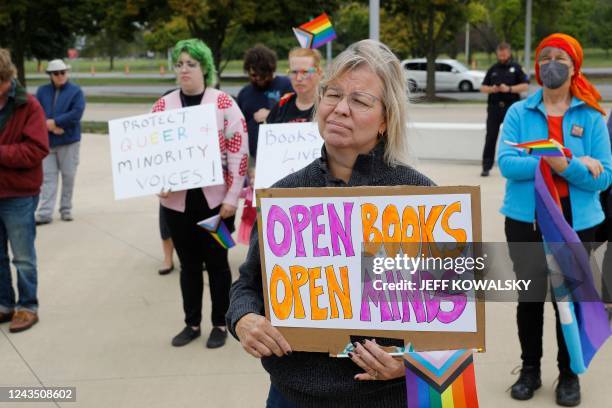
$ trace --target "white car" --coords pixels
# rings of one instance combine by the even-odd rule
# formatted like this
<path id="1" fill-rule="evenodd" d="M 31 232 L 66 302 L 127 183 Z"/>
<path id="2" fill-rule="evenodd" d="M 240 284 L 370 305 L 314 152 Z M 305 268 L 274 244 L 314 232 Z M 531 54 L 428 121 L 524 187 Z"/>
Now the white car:
<path id="1" fill-rule="evenodd" d="M 469 70 L 466 66 L 454 59 L 438 59 L 435 63 L 435 91 L 456 91 L 469 92 L 479 90 L 486 73 L 482 71 Z M 414 92 L 419 89 L 426 89 L 427 65 L 427 61 L 423 58 L 419 59 L 411 59 L 402 61 L 402 67 L 406 78 L 409 91 Z"/>

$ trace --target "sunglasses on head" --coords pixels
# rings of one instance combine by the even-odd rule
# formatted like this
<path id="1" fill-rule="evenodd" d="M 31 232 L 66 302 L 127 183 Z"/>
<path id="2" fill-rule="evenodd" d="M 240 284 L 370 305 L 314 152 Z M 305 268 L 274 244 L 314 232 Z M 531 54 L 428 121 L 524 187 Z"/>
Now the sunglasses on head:
<path id="1" fill-rule="evenodd" d="M 53 71 L 51 74 L 54 76 L 64 76 L 66 73 L 66 71 L 64 70 L 60 71 Z"/>

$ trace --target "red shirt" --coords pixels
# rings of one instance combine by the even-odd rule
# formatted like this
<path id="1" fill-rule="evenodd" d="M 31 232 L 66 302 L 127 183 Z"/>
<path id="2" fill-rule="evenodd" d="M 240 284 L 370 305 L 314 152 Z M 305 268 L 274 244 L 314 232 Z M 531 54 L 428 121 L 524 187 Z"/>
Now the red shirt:
<path id="1" fill-rule="evenodd" d="M 562 129 L 563 116 L 553 116 L 547 115 L 548 127 L 548 135 L 549 139 L 555 140 L 563 146 L 563 127 Z M 553 179 L 560 198 L 568 197 L 569 193 L 568 185 L 566 180 L 562 177 L 553 173 Z"/>

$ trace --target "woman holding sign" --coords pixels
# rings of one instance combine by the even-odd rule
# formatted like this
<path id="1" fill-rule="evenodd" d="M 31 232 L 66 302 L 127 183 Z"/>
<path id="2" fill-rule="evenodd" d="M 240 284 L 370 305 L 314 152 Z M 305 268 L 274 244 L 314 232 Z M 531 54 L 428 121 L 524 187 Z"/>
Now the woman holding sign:
<path id="1" fill-rule="evenodd" d="M 212 307 L 212 330 L 206 344 L 209 349 L 224 346 L 227 336 L 224 317 L 229 304 L 229 292 L 231 280 L 227 249 L 223 247 L 208 233 L 197 226 L 198 222 L 219 214 L 229 228 L 233 230 L 234 218 L 240 193 L 246 174 L 248 158 L 248 139 L 245 120 L 235 101 L 228 95 L 212 87 L 217 79 L 210 49 L 200 40 L 190 39 L 177 42 L 172 54 L 180 88 L 160 98 L 152 110 L 156 112 L 203 104 L 213 104 L 216 108 L 216 117 L 220 150 L 224 175 L 224 184 L 175 192 L 161 192 L 160 199 L 164 214 L 181 264 L 180 281 L 186 327 L 172 339 L 172 346 L 183 346 L 200 336 L 200 330 L 203 288 L 203 263 L 208 270 Z"/>
<path id="2" fill-rule="evenodd" d="M 505 231 L 508 242 L 525 242 L 542 243 L 544 233 L 551 229 L 538 217 L 536 225 L 536 209 L 543 207 L 536 204 L 537 180 L 550 180 L 548 189 L 562 209 L 562 217 L 554 222 L 567 230 L 573 229 L 588 250 L 595 237 L 595 228 L 605 219 L 599 200 L 599 191 L 607 189 L 612 179 L 612 164 L 610 144 L 604 119 L 605 113 L 599 105 L 600 96 L 594 86 L 580 72 L 583 56 L 582 47 L 573 37 L 563 34 L 553 34 L 544 39 L 536 49 L 535 62 L 536 80 L 543 88 L 525 100 L 512 105 L 506 116 L 502 132 L 502 143 L 498 152 L 500 170 L 507 180 L 504 201 L 501 211 L 506 217 Z M 549 284 L 546 254 L 541 244 L 531 244 L 528 251 L 518 245 L 510 245 L 510 253 L 517 276 L 521 279 L 531 279 L 532 283 L 529 293 L 521 293 L 517 309 L 518 336 L 520 341 L 522 365 L 520 377 L 511 388 L 512 399 L 529 400 L 541 385 L 540 366 L 542 346 L 544 302 Z M 560 311 L 557 302 L 552 302 L 556 313 L 557 363 L 560 374 L 556 394 L 557 404 L 564 406 L 577 406 L 581 399 L 579 381 L 568 351 L 576 350 L 575 344 L 565 341 L 562 326 L 573 320 Z M 511 143 L 524 143 L 541 139 L 553 139 L 559 148 L 556 156 L 546 155 L 540 158 L 511 146 Z M 562 251 L 570 251 L 570 245 L 567 241 Z M 593 302 L 594 298 L 578 300 Z M 566 242 L 558 239 L 553 242 Z"/>
<path id="3" fill-rule="evenodd" d="M 334 60 L 315 100 L 315 118 L 324 141 L 321 157 L 303 169 L 279 181 L 274 188 L 416 185 L 427 186 L 434 185 L 428 178 L 406 165 L 407 148 L 405 82 L 399 61 L 386 45 L 371 40 L 364 40 L 350 46 Z M 270 374 L 272 384 L 268 400 L 268 407 L 319 406 L 333 406 L 406 407 L 406 397 L 403 362 L 388 355 L 372 340 L 357 344 L 349 359 L 331 358 L 325 353 L 292 352 L 289 344 L 278 330 L 265 318 L 258 235 L 254 233 L 246 261 L 240 268 L 240 277 L 232 286 L 230 307 L 227 315 L 228 327 L 249 354 L 261 359 L 265 368 Z"/>

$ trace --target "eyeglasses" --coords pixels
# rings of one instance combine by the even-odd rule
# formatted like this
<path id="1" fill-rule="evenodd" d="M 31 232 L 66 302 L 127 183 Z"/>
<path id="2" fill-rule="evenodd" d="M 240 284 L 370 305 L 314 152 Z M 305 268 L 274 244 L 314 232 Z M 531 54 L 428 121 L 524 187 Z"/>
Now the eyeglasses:
<path id="1" fill-rule="evenodd" d="M 330 87 L 323 87 L 321 94 L 321 102 L 326 105 L 331 106 L 337 106 L 340 101 L 346 96 L 348 105 L 351 111 L 361 112 L 365 112 L 373 108 L 380 99 L 377 97 L 368 93 L 356 91 L 346 95 L 339 89 Z"/>
<path id="2" fill-rule="evenodd" d="M 51 74 L 54 76 L 64 76 L 66 73 L 66 71 L 64 70 L 60 71 L 53 71 Z"/>
<path id="3" fill-rule="evenodd" d="M 197 69 L 200 65 L 198 62 L 188 61 L 187 60 L 184 64 L 182 61 L 178 61 L 180 62 L 175 63 L 174 67 L 175 71 L 179 71 L 184 68 L 188 68 L 186 69 L 191 70 Z"/>
<path id="4" fill-rule="evenodd" d="M 305 70 L 292 70 L 288 69 L 286 73 L 292 77 L 296 78 L 300 75 L 304 78 L 308 78 L 312 75 L 317 72 L 317 68 L 313 67 L 312 67 Z"/>

